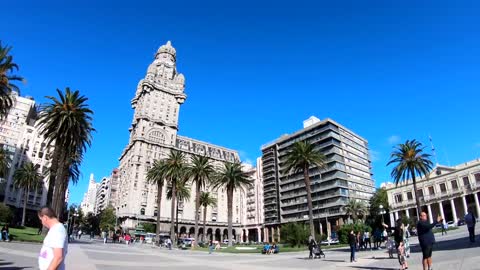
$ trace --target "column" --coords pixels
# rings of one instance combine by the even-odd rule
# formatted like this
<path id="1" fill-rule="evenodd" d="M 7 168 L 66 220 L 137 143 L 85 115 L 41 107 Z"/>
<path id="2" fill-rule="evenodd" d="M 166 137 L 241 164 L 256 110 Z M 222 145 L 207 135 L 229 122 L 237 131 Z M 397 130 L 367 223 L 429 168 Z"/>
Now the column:
<path id="1" fill-rule="evenodd" d="M 473 193 L 473 194 L 475 201 L 476 210 L 477 214 L 477 215 L 475 216 L 480 217 L 480 206 L 478 197 L 477 193 Z"/>
<path id="2" fill-rule="evenodd" d="M 394 217 L 394 213 L 392 211 L 390 214 L 390 226 L 393 227 L 394 227 L 394 221 L 395 221 Z"/>
<path id="3" fill-rule="evenodd" d="M 281 240 L 281 232 L 280 234 L 281 231 L 279 226 L 277 229 L 277 233 L 278 237 L 277 242 L 280 242 Z"/>
<path id="4" fill-rule="evenodd" d="M 465 196 L 462 196 L 462 199 L 464 210 L 465 215 L 468 211 L 468 209 L 466 200 Z"/>
<path id="5" fill-rule="evenodd" d="M 240 242 L 239 240 L 240 243 L 244 243 L 244 229 L 242 229 L 241 231 L 240 238 Z"/>
<path id="6" fill-rule="evenodd" d="M 395 217 L 395 221 L 399 219 L 399 216 L 398 211 L 394 213 Z"/>
<path id="7" fill-rule="evenodd" d="M 271 236 L 272 242 L 275 242 L 275 229 L 273 226 L 271 229 Z"/>
<path id="8" fill-rule="evenodd" d="M 258 226 L 257 229 L 257 234 L 258 232 L 257 242 L 260 243 L 262 242 L 261 237 L 261 230 Z"/>
<path id="9" fill-rule="evenodd" d="M 427 206 L 428 210 L 428 214 L 429 222 L 432 223 L 433 223 L 433 219 L 432 214 L 431 206 L 429 203 Z"/>
<path id="10" fill-rule="evenodd" d="M 452 210 L 453 215 L 454 223 L 457 224 L 458 220 L 455 207 L 454 200 L 455 199 L 451 199 L 450 202 Z"/>
<path id="11" fill-rule="evenodd" d="M 249 230 L 247 229 L 245 230 L 246 236 L 246 242 L 249 242 Z"/>
<path id="12" fill-rule="evenodd" d="M 223 243 L 224 238 L 223 231 L 221 231 L 220 236 L 220 242 Z"/>
<path id="13" fill-rule="evenodd" d="M 444 224 L 448 222 L 445 220 L 444 210 L 443 209 L 443 205 L 441 201 L 439 202 L 438 203 L 438 207 L 439 205 L 440 213 L 443 220 L 444 218 L 444 222 L 443 222 Z"/>
<path id="14" fill-rule="evenodd" d="M 268 228 L 264 228 L 264 241 L 262 242 L 268 242 L 269 240 L 269 232 Z"/>
<path id="15" fill-rule="evenodd" d="M 405 211 L 407 219 L 408 218 L 410 218 L 409 211 L 409 209 L 406 209 Z"/>

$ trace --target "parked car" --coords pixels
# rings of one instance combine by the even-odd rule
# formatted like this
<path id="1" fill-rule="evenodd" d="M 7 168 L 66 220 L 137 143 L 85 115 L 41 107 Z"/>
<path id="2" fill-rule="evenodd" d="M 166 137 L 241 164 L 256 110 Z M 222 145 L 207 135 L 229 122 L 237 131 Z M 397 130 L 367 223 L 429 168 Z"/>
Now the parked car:
<path id="1" fill-rule="evenodd" d="M 339 240 L 337 238 L 333 238 L 329 240 L 325 240 L 321 242 L 322 245 L 326 245 L 339 244 Z"/>
<path id="2" fill-rule="evenodd" d="M 224 244 L 228 244 L 228 239 L 224 239 L 223 242 Z M 232 239 L 232 243 L 235 244 L 236 243 L 235 239 Z"/>
<path id="3" fill-rule="evenodd" d="M 448 221 L 447 223 L 448 227 L 453 227 L 457 226 L 454 221 Z"/>

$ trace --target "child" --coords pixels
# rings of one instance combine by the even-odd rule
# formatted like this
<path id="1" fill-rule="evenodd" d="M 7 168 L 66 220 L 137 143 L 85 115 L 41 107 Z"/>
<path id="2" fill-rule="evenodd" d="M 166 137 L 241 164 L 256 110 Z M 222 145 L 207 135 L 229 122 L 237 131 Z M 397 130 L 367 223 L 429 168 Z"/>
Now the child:
<path id="1" fill-rule="evenodd" d="M 399 243 L 399 246 L 397 250 L 398 259 L 401 267 L 400 269 L 403 270 L 408 269 L 408 265 L 406 260 L 405 249 L 404 243 L 403 241 Z"/>
<path id="2" fill-rule="evenodd" d="M 394 247 L 395 249 L 395 244 L 393 238 L 394 237 L 389 237 L 388 241 L 387 239 L 387 244 L 386 244 L 388 251 L 388 253 L 390 258 L 394 258 L 393 253 Z"/>

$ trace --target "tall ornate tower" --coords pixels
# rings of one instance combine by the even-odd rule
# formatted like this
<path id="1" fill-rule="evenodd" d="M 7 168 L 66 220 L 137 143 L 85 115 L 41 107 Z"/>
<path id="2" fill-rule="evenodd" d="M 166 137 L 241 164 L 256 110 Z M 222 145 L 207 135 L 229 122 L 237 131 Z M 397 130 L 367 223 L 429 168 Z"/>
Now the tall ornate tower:
<path id="1" fill-rule="evenodd" d="M 169 41 L 158 49 L 154 60 L 148 68 L 146 76 L 138 84 L 135 96 L 131 101 L 132 107 L 135 111 L 130 131 L 130 139 L 120 158 L 120 172 L 119 201 L 116 207 L 119 216 L 136 218 L 135 215 L 154 215 L 156 211 L 154 204 L 148 206 L 147 202 L 153 200 L 156 193 L 155 187 L 148 184 L 145 179 L 146 173 L 154 160 L 166 157 L 171 149 L 175 147 L 180 105 L 187 99 L 184 93 L 185 83 L 184 76 L 176 71 L 176 51 Z"/>

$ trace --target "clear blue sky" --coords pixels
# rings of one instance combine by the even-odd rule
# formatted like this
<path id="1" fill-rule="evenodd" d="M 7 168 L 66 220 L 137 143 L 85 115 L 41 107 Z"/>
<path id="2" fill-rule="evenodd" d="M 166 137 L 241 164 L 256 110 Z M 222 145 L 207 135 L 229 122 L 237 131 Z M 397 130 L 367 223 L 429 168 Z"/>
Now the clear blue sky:
<path id="1" fill-rule="evenodd" d="M 185 75 L 188 98 L 180 112 L 180 134 L 238 150 L 243 160 L 254 161 L 261 154 L 260 145 L 301 128 L 302 121 L 312 115 L 336 120 L 368 140 L 372 151 L 374 179 L 377 185 L 389 179 L 389 170 L 386 166 L 393 144 L 415 138 L 429 145 L 428 136 L 432 136 L 440 163 L 454 165 L 480 157 L 479 93 L 480 79 L 480 5 L 474 1 L 426 2 L 404 1 L 400 4 L 384 3 L 389 1 L 337 1 L 336 5 L 289 1 L 285 4 L 276 2 L 244 1 L 234 6 L 208 1 L 185 2 L 181 1 L 133 1 L 69 6 L 60 1 L 51 4 L 23 1 L 9 1 L 2 4 L 1 40 L 14 47 L 13 54 L 20 67 L 19 73 L 29 81 L 22 88 L 22 95 L 30 95 L 40 102 L 45 102 L 44 95 L 55 95 L 55 89 L 69 87 L 79 90 L 90 99 L 89 104 L 95 112 L 94 125 L 97 131 L 82 168 L 83 177 L 78 185 L 71 187 L 71 202 L 80 202 L 87 186 L 89 174 L 93 172 L 98 180 L 118 165 L 118 159 L 128 140 L 133 111 L 130 106 L 138 81 L 143 77 L 159 46 L 170 39 L 177 50 L 177 69 Z"/>

